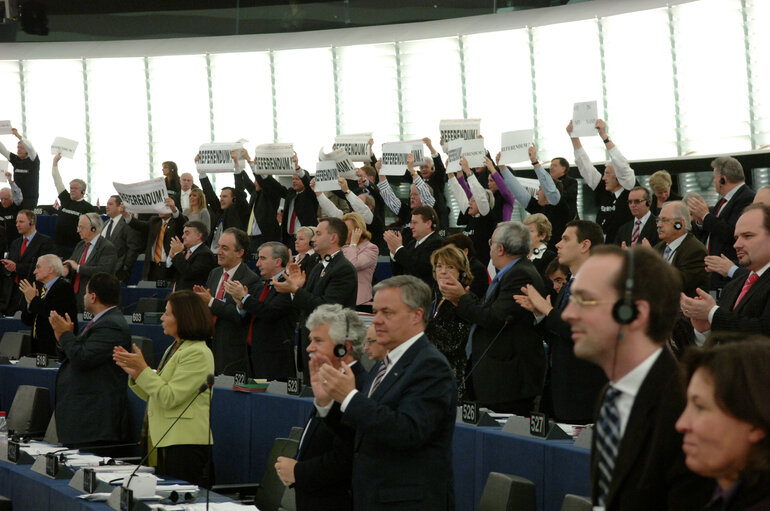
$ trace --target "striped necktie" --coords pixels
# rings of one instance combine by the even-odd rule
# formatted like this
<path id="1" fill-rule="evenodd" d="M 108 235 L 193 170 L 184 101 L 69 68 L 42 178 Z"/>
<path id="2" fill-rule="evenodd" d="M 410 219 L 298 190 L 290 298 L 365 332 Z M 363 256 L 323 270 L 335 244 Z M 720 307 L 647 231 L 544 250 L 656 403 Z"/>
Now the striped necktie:
<path id="1" fill-rule="evenodd" d="M 368 396 L 371 397 L 378 387 L 386 375 L 387 369 L 390 363 L 389 356 L 386 355 L 385 359 L 383 359 L 382 364 L 376 375 L 374 380 L 371 386 Z"/>
<path id="2" fill-rule="evenodd" d="M 38 337 L 37 336 L 37 328 L 38 318 L 39 314 L 36 314 L 33 323 L 32 335 L 33 339 Z M 47 292 L 47 288 L 44 284 L 43 286 L 40 293 L 40 298 L 42 301 L 45 297 Z"/>
<path id="3" fill-rule="evenodd" d="M 613 472 L 621 438 L 620 429 L 620 418 L 616 401 L 622 392 L 611 385 L 606 392 L 596 425 L 596 451 L 598 458 L 598 484 L 599 488 L 598 505 L 605 506 L 611 483 Z"/>

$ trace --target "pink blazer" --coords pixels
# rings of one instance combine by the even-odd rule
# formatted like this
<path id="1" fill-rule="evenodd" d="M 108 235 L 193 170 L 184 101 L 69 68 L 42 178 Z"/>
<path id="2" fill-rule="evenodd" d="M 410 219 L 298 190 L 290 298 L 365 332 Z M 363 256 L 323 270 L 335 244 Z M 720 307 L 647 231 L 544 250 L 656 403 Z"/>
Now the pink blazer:
<path id="1" fill-rule="evenodd" d="M 372 282 L 373 276 L 376 266 L 379 253 L 378 246 L 363 238 L 356 247 L 345 245 L 342 249 L 344 256 L 353 264 L 357 271 L 358 285 L 357 299 L 356 304 L 359 305 L 371 302 L 373 297 Z"/>

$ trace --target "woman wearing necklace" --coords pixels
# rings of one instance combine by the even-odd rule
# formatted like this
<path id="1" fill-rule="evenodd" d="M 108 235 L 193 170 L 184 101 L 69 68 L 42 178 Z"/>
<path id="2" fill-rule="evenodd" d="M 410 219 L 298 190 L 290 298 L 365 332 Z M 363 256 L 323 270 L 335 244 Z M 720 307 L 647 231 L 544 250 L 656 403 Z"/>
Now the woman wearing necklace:
<path id="1" fill-rule="evenodd" d="M 174 338 L 175 342 L 166 351 L 156 372 L 146 365 L 140 349 L 134 344 L 133 354 L 120 347 L 114 348 L 113 359 L 130 377 L 129 388 L 147 403 L 148 434 L 145 446 L 148 452 L 157 442 L 157 474 L 185 480 L 200 486 L 209 487 L 214 483 L 209 431 L 210 396 L 201 396 L 182 414 L 183 410 L 198 393 L 201 386 L 214 371 L 214 356 L 205 341 L 213 336 L 214 328 L 211 313 L 196 294 L 189 289 L 173 293 L 169 296 L 165 312 L 161 318 L 164 333 Z M 169 430 L 170 426 L 181 413 L 181 420 Z M 169 433 L 161 440 L 167 429 Z"/>

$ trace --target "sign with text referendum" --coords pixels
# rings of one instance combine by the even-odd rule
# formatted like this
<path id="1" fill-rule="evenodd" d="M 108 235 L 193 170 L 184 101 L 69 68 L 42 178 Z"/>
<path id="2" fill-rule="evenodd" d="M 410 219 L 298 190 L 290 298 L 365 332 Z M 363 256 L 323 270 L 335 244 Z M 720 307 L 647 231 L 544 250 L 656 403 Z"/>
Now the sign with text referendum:
<path id="1" fill-rule="evenodd" d="M 407 156 L 411 153 L 414 157 L 414 167 L 418 168 L 424 161 L 423 143 L 421 139 L 413 141 L 385 143 L 382 146 L 382 168 L 380 174 L 388 176 L 403 176 L 407 169 Z"/>
<path id="2" fill-rule="evenodd" d="M 448 148 L 447 153 L 448 159 L 447 168 L 447 172 L 455 173 L 461 171 L 460 160 L 462 153 L 463 139 L 457 139 L 450 141 L 447 145 Z"/>
<path id="3" fill-rule="evenodd" d="M 597 101 L 589 101 L 574 103 L 572 121 L 573 126 L 572 137 L 576 137 L 593 136 L 597 134 L 596 123 L 598 116 Z"/>
<path id="4" fill-rule="evenodd" d="M 323 192 L 341 189 L 338 181 L 339 175 L 336 162 L 329 160 L 317 162 L 315 178 L 315 192 Z"/>
<path id="5" fill-rule="evenodd" d="M 10 120 L 0 120 L 0 135 L 5 135 L 12 134 L 12 125 Z"/>
<path id="6" fill-rule="evenodd" d="M 292 175 L 296 173 L 295 168 L 292 158 L 294 154 L 293 144 L 289 143 L 281 144 L 264 144 L 256 147 L 254 160 L 255 162 L 254 173 L 262 175 L 274 174 L 277 175 Z"/>
<path id="7" fill-rule="evenodd" d="M 357 179 L 355 167 L 351 158 L 345 149 L 336 149 L 330 153 L 324 153 L 322 147 L 319 152 L 319 161 L 335 161 L 338 172 L 340 177 L 344 177 L 346 179 L 353 180 Z"/>
<path id="8" fill-rule="evenodd" d="M 66 158 L 72 159 L 76 150 L 78 146 L 78 142 L 73 140 L 68 139 L 63 137 L 56 137 L 53 142 L 51 146 L 51 154 L 53 155 L 60 154 Z"/>
<path id="9" fill-rule="evenodd" d="M 441 120 L 439 127 L 442 138 L 445 144 L 456 139 L 462 139 L 469 140 L 474 139 L 480 134 L 480 125 L 481 119 L 458 119 L 454 120 Z"/>
<path id="10" fill-rule="evenodd" d="M 530 129 L 526 130 L 513 131 L 502 133 L 501 138 L 501 152 L 500 165 L 515 164 L 520 162 L 529 161 L 528 149 L 532 145 L 534 137 L 534 131 Z"/>
<path id="11" fill-rule="evenodd" d="M 232 150 L 241 150 L 241 145 L 234 143 L 210 143 L 199 146 L 199 158 L 195 168 L 200 172 L 215 173 L 225 173 L 234 171 L 235 164 L 231 155 Z"/>
<path id="12" fill-rule="evenodd" d="M 334 150 L 344 149 L 350 157 L 352 161 L 365 162 L 370 162 L 369 144 L 369 140 L 372 139 L 372 133 L 362 133 L 360 134 L 339 135 L 335 137 Z"/>
<path id="13" fill-rule="evenodd" d="M 165 200 L 168 196 L 164 176 L 150 180 L 128 184 L 113 182 L 114 188 L 124 203 L 126 211 L 130 213 L 149 213 L 153 214 L 170 213 L 170 209 L 164 204 Z"/>

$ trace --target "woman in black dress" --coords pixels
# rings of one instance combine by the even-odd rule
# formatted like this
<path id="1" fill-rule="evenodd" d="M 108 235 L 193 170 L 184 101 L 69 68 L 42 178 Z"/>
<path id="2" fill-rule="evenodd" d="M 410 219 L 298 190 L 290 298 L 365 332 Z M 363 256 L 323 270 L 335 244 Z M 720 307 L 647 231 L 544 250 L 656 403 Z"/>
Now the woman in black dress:
<path id="1" fill-rule="evenodd" d="M 470 324 L 459 318 L 456 313 L 456 307 L 437 292 L 432 307 L 430 321 L 425 330 L 425 334 L 429 339 L 447 359 L 454 372 L 457 383 L 458 397 L 462 398 L 464 393 L 467 356 L 465 351 L 470 331 Z M 457 279 L 464 287 L 469 285 L 473 279 L 468 259 L 462 251 L 452 246 L 445 246 L 434 251 L 430 258 L 436 283 L 443 280 Z"/>

